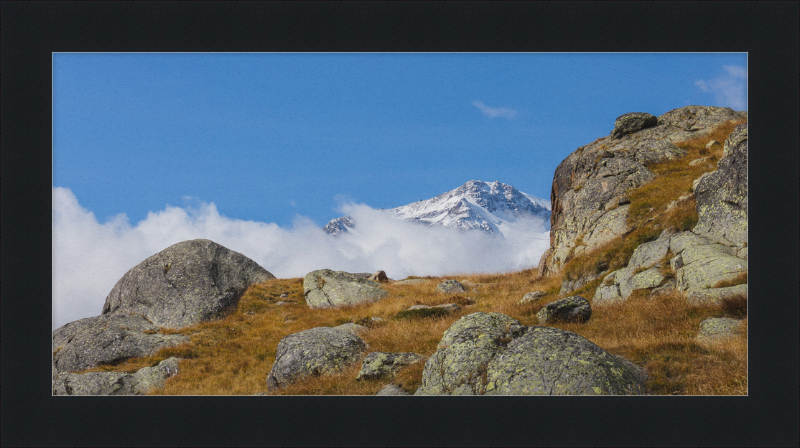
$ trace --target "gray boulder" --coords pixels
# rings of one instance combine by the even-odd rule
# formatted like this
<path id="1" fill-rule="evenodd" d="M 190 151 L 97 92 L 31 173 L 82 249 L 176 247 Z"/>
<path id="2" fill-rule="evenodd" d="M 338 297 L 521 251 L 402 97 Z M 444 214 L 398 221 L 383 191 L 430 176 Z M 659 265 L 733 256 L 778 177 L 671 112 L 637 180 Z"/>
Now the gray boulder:
<path id="1" fill-rule="evenodd" d="M 222 317 L 227 309 L 237 303 L 241 295 L 249 285 L 276 278 L 248 257 L 206 239 L 197 239 L 178 243 L 148 258 L 127 272 L 113 287 L 104 304 L 102 314 L 116 313 L 141 314 L 157 325 L 169 328 L 180 328 Z"/>
<path id="2" fill-rule="evenodd" d="M 584 298 L 580 296 L 573 296 L 558 300 L 549 304 L 544 307 L 537 313 L 537 317 L 540 323 L 544 324 L 556 322 L 577 322 L 584 323 L 588 321 L 592 312 L 590 303 Z"/>
<path id="3" fill-rule="evenodd" d="M 747 284 L 738 285 L 729 287 L 700 289 L 693 290 L 688 293 L 687 302 L 692 305 L 715 305 L 719 304 L 725 299 L 740 296 L 747 297 Z"/>
<path id="4" fill-rule="evenodd" d="M 713 342 L 731 338 L 735 336 L 741 327 L 742 320 L 740 320 L 729 318 L 709 318 L 700 323 L 700 331 L 697 337 L 698 342 Z"/>
<path id="5" fill-rule="evenodd" d="M 425 364 L 421 385 L 414 395 L 589 395 L 612 394 L 644 394 L 646 376 L 637 368 L 604 350 L 582 337 L 570 332 L 548 327 L 526 327 L 508 316 L 498 313 L 473 313 L 460 319 L 446 331 L 435 352 Z"/>
<path id="6" fill-rule="evenodd" d="M 530 292 L 524 295 L 523 298 L 518 303 L 521 304 L 533 303 L 539 300 L 544 297 L 546 293 L 542 291 L 533 291 L 535 292 Z"/>
<path id="7" fill-rule="evenodd" d="M 362 367 L 356 379 L 358 380 L 367 379 L 379 379 L 392 377 L 402 368 L 419 362 L 425 358 L 421 355 L 409 352 L 403 353 L 370 352 L 365 358 L 362 364 Z"/>
<path id="8" fill-rule="evenodd" d="M 104 364 L 113 364 L 128 358 L 152 355 L 161 349 L 189 342 L 189 337 L 184 335 L 166 335 L 157 333 L 159 327 L 149 322 L 143 316 L 120 314 L 111 314 L 82 319 L 67 324 L 55 330 L 52 335 L 53 357 L 53 373 L 74 372 Z"/>
<path id="9" fill-rule="evenodd" d="M 445 293 L 466 293 L 467 289 L 463 285 L 462 283 L 456 280 L 447 280 L 437 285 L 435 289 L 436 292 Z"/>
<path id="10" fill-rule="evenodd" d="M 276 360 L 267 376 L 267 384 L 268 390 L 274 390 L 311 375 L 318 375 L 336 372 L 362 359 L 362 353 L 367 347 L 362 339 L 348 331 L 342 329 L 326 327 L 318 327 L 289 335 L 282 338 L 277 347 Z"/>
<path id="11" fill-rule="evenodd" d="M 143 368 L 134 373 L 116 372 L 91 372 L 82 374 L 68 373 L 60 373 L 54 378 L 52 391 L 53 395 L 142 395 L 163 387 L 166 379 L 177 374 L 180 359 L 172 357 L 160 362 L 157 366 Z"/>
<path id="12" fill-rule="evenodd" d="M 412 394 L 407 393 L 400 387 L 393 384 L 388 384 L 379 391 L 376 395 L 381 396 L 409 396 Z"/>
<path id="13" fill-rule="evenodd" d="M 611 137 L 618 138 L 624 135 L 633 133 L 645 128 L 656 126 L 658 123 L 658 118 L 651 114 L 638 112 L 632 112 L 620 116 L 616 119 L 614 128 L 611 133 Z"/>
<path id="14" fill-rule="evenodd" d="M 694 231 L 698 233 L 716 236 L 740 247 L 748 242 L 747 227 L 748 185 L 748 163 L 747 123 L 736 126 L 724 144 L 724 154 L 718 164 L 717 170 L 713 172 L 698 182 L 695 192 L 699 219 Z"/>
<path id="15" fill-rule="evenodd" d="M 433 306 L 425 305 L 415 305 L 406 310 L 401 311 L 395 316 L 398 318 L 420 318 L 444 316 L 461 310 L 461 308 L 458 304 L 451 303 L 445 304 Z"/>
<path id="16" fill-rule="evenodd" d="M 560 272 L 566 260 L 582 251 L 590 251 L 613 239 L 621 237 L 630 229 L 627 221 L 629 206 L 623 199 L 629 197 L 629 192 L 652 181 L 656 176 L 646 165 L 682 156 L 683 152 L 673 147 L 675 143 L 707 135 L 720 125 L 730 120 L 746 118 L 746 112 L 736 112 L 727 108 L 688 106 L 665 113 L 658 118 L 657 124 L 631 133 L 625 133 L 627 128 L 621 126 L 615 137 L 604 137 L 579 148 L 563 160 L 555 170 L 551 194 L 552 205 L 550 247 L 542 256 L 538 269 L 540 276 Z"/>
<path id="17" fill-rule="evenodd" d="M 305 299 L 310 308 L 325 308 L 350 306 L 377 301 L 388 296 L 388 292 L 380 288 L 380 283 L 367 279 L 371 274 L 365 276 L 326 269 L 311 272 L 305 276 L 303 284 Z"/>

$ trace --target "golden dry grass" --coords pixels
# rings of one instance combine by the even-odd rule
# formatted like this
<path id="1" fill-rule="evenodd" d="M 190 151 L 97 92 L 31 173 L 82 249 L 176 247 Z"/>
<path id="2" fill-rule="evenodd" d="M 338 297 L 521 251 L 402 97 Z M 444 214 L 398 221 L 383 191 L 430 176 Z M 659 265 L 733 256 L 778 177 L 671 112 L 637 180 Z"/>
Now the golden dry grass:
<path id="1" fill-rule="evenodd" d="M 710 162 L 689 167 L 688 162 L 700 157 L 710 139 L 724 142 L 728 134 L 739 122 L 729 122 L 707 137 L 677 144 L 689 153 L 683 158 L 648 167 L 660 176 L 653 182 L 631 193 L 630 223 L 635 227 L 627 236 L 570 259 L 561 274 L 539 279 L 535 269 L 492 273 L 460 273 L 443 277 L 426 277 L 426 283 L 404 285 L 384 284 L 389 296 L 379 302 L 341 309 L 309 309 L 303 297 L 302 279 L 277 279 L 250 286 L 232 312 L 224 319 L 178 330 L 161 329 L 162 334 L 189 334 L 191 342 L 161 351 L 153 356 L 131 359 L 119 364 L 91 369 L 134 371 L 175 355 L 182 358 L 179 374 L 167 380 L 164 388 L 151 393 L 162 395 L 232 395 L 266 393 L 266 377 L 275 359 L 277 346 L 282 337 L 315 327 L 334 326 L 347 322 L 363 322 L 371 327 L 362 336 L 370 351 L 415 352 L 427 358 L 433 354 L 445 330 L 460 317 L 477 311 L 505 313 L 526 325 L 539 325 L 535 314 L 545 305 L 558 299 L 562 281 L 592 273 L 624 267 L 638 244 L 655 239 L 664 228 L 691 229 L 697 221 L 693 196 L 668 212 L 665 207 L 680 196 L 690 193 L 692 180 L 715 168 L 715 159 L 721 157 L 722 145 L 715 145 L 708 155 Z M 739 318 L 746 316 L 746 297 L 709 307 L 690 307 L 678 292 L 649 299 L 647 290 L 639 290 L 622 304 L 594 307 L 591 319 L 585 324 L 570 323 L 553 325 L 581 335 L 613 354 L 621 355 L 646 369 L 651 378 L 646 387 L 655 395 L 722 395 L 747 393 L 747 351 L 746 322 L 739 337 L 713 344 L 699 344 L 695 339 L 703 319 L 726 315 Z M 425 360 L 401 370 L 393 379 L 356 381 L 360 362 L 336 374 L 309 377 L 270 394 L 307 395 L 373 395 L 390 381 L 412 393 L 420 384 Z M 415 304 L 435 305 L 461 301 L 467 296 L 476 302 L 449 316 L 423 319 L 394 319 L 395 314 Z M 458 279 L 468 287 L 467 294 L 449 295 L 433 292 L 436 284 L 447 279 Z M 591 300 L 602 277 L 571 293 Z M 524 294 L 532 291 L 545 291 L 545 296 L 535 304 L 517 304 Z M 384 321 L 373 323 L 370 317 L 380 317 Z"/>

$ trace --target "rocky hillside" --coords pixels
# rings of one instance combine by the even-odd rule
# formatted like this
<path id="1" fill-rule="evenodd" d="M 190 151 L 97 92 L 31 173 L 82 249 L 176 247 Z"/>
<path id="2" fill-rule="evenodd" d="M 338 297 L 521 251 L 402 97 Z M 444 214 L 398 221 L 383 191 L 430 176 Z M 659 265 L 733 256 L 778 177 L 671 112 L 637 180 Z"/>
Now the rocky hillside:
<path id="1" fill-rule="evenodd" d="M 185 240 L 135 265 L 111 290 L 100 315 L 67 324 L 53 332 L 53 395 L 219 394 L 504 395 L 747 394 L 747 114 L 723 108 L 688 106 L 657 117 L 642 112 L 619 116 L 611 134 L 573 152 L 555 170 L 552 191 L 551 244 L 538 269 L 499 274 L 460 274 L 457 278 L 410 278 L 392 281 L 382 270 L 373 274 L 315 270 L 301 279 L 278 279 L 246 257 L 208 240 Z M 523 195 L 498 183 L 469 183 L 461 193 L 441 198 L 443 203 L 466 201 L 498 215 L 514 216 Z"/>
<path id="2" fill-rule="evenodd" d="M 688 106 L 665 113 L 658 117 L 643 113 L 626 114 L 618 118 L 611 133 L 575 150 L 555 170 L 551 194 L 552 207 L 550 248 L 543 256 L 539 265 L 541 274 L 558 273 L 570 257 L 595 249 L 610 241 L 624 236 L 631 231 L 632 224 L 629 219 L 630 200 L 629 193 L 653 181 L 658 177 L 649 167 L 666 161 L 683 159 L 687 154 L 676 143 L 703 138 L 725 123 L 733 121 L 746 121 L 746 112 L 736 112 L 728 108 Z M 687 165 L 693 160 L 684 160 Z"/>

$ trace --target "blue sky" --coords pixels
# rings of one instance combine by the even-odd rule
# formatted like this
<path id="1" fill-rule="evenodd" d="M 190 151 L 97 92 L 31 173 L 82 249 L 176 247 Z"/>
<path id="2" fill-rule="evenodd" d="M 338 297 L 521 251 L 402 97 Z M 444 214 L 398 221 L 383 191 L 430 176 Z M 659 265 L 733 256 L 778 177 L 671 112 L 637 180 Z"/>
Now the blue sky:
<path id="1" fill-rule="evenodd" d="M 101 221 L 124 212 L 133 224 L 165 206 L 188 206 L 197 201 L 213 202 L 224 216 L 288 226 L 297 214 L 321 225 L 338 216 L 337 195 L 378 208 L 390 208 L 435 196 L 473 179 L 506 182 L 529 194 L 549 199 L 553 170 L 573 150 L 611 132 L 615 116 L 638 110 L 657 115 L 690 104 L 746 108 L 746 54 L 124 54 L 68 54 L 53 55 L 53 184 L 68 188 Z"/>
<path id="2" fill-rule="evenodd" d="M 355 272 L 385 271 L 390 278 L 482 272 L 508 272 L 535 266 L 550 243 L 543 222 L 520 223 L 503 239 L 400 222 L 375 209 L 396 207 L 444 193 L 470 180 L 499 181 L 548 200 L 555 167 L 575 149 L 611 132 L 616 117 L 629 112 L 660 114 L 689 104 L 746 109 L 746 54 L 486 54 L 54 54 L 53 65 L 53 329 L 80 318 L 99 315 L 107 294 L 123 274 L 146 258 L 180 241 L 204 237 L 248 256 L 279 278 L 294 278 L 322 268 Z M 358 223 L 356 231 L 333 238 L 319 229 L 332 218 L 350 213 Z"/>

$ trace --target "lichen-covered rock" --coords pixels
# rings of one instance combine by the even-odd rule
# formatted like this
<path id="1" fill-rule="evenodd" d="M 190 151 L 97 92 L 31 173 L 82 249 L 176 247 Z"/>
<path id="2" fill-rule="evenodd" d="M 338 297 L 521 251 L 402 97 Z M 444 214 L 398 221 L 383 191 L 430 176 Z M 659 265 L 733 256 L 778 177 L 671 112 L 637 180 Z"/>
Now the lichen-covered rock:
<path id="1" fill-rule="evenodd" d="M 104 304 L 102 314 L 116 313 L 141 314 L 157 325 L 169 328 L 179 328 L 222 317 L 226 310 L 237 303 L 241 295 L 249 285 L 275 278 L 272 274 L 247 257 L 207 239 L 197 239 L 178 243 L 148 258 L 127 272 L 113 287 Z"/>
<path id="2" fill-rule="evenodd" d="M 663 276 L 657 268 L 653 267 L 627 277 L 622 280 L 619 284 L 621 296 L 626 299 L 637 289 L 646 289 L 658 287 L 664 279 Z M 627 268 L 622 271 L 629 272 L 633 271 L 629 268 Z"/>
<path id="3" fill-rule="evenodd" d="M 747 272 L 747 261 L 730 254 L 735 253 L 735 249 L 719 244 L 707 244 L 687 247 L 674 259 L 674 266 L 681 266 L 676 271 L 676 276 L 679 288 L 684 291 L 691 290 L 709 288 L 721 281 L 733 280 L 741 274 Z"/>
<path id="4" fill-rule="evenodd" d="M 688 291 L 687 302 L 692 305 L 714 305 L 719 304 L 725 299 L 737 297 L 747 297 L 747 284 L 741 284 L 741 285 L 719 288 L 696 289 Z"/>
<path id="5" fill-rule="evenodd" d="M 379 391 L 376 395 L 379 396 L 409 396 L 412 394 L 407 393 L 400 387 L 393 384 L 388 384 Z"/>
<path id="6" fill-rule="evenodd" d="M 53 380 L 53 395 L 142 395 L 163 387 L 166 379 L 177 374 L 179 359 L 173 357 L 160 362 L 157 366 L 143 368 L 134 373 L 116 372 L 90 372 L 81 374 L 69 373 L 60 373 Z"/>
<path id="7" fill-rule="evenodd" d="M 421 385 L 414 395 L 588 395 L 611 394 L 645 394 L 644 382 L 646 378 L 639 369 L 609 353 L 582 337 L 570 332 L 548 327 L 524 327 L 516 320 L 499 313 L 473 313 L 454 323 L 445 333 L 435 352 L 425 364 Z"/>
<path id="8" fill-rule="evenodd" d="M 362 353 L 367 347 L 362 339 L 346 330 L 327 327 L 318 327 L 289 335 L 282 338 L 277 347 L 276 359 L 267 377 L 267 388 L 271 390 L 282 387 L 310 375 L 316 375 L 332 373 L 338 371 L 362 359 Z"/>
<path id="9" fill-rule="evenodd" d="M 592 312 L 590 303 L 584 298 L 580 296 L 573 296 L 558 300 L 549 304 L 544 307 L 537 313 L 537 317 L 540 323 L 544 324 L 556 322 L 577 322 L 584 323 L 588 321 Z"/>
<path id="10" fill-rule="evenodd" d="M 736 126 L 724 144 L 724 154 L 718 164 L 717 170 L 702 179 L 697 185 L 695 192 L 697 204 L 698 222 L 694 230 L 697 233 L 717 236 L 726 240 L 733 244 L 741 247 L 747 243 L 748 171 L 748 158 L 747 123 Z"/>
<path id="11" fill-rule="evenodd" d="M 363 276 L 340 271 L 333 271 L 329 269 L 324 269 L 311 272 L 305 276 L 303 284 L 305 299 L 310 308 L 326 308 L 348 306 L 377 301 L 388 296 L 388 292 L 380 288 L 380 284 Z M 367 273 L 366 277 L 371 276 Z"/>
<path id="12" fill-rule="evenodd" d="M 572 292 L 580 289 L 599 277 L 603 276 L 607 272 L 598 272 L 600 273 L 588 274 L 584 275 L 574 279 L 568 279 L 563 281 L 558 295 L 564 295 L 572 293 Z"/>
<path id="13" fill-rule="evenodd" d="M 416 363 L 421 361 L 424 357 L 418 354 L 409 352 L 402 353 L 370 352 L 365 358 L 362 364 L 362 367 L 356 379 L 358 380 L 367 379 L 378 379 L 392 377 L 402 368 Z"/>
<path id="14" fill-rule="evenodd" d="M 461 308 L 458 304 L 448 303 L 450 304 L 445 304 L 433 306 L 425 305 L 415 305 L 406 310 L 401 311 L 395 316 L 398 318 L 421 318 L 445 316 L 460 310 Z"/>
<path id="15" fill-rule="evenodd" d="M 700 323 L 700 331 L 697 337 L 698 342 L 714 342 L 734 337 L 741 327 L 742 321 L 740 320 L 729 318 L 709 318 Z"/>
<path id="16" fill-rule="evenodd" d="M 521 304 L 533 303 L 539 300 L 547 294 L 543 291 L 533 291 L 535 292 L 530 292 L 524 295 L 522 299 L 518 302 Z"/>
<path id="17" fill-rule="evenodd" d="M 648 113 L 632 112 L 620 116 L 616 119 L 614 128 L 611 133 L 611 137 L 618 138 L 624 135 L 633 133 L 645 128 L 646 128 L 658 125 L 658 118 Z"/>
<path id="18" fill-rule="evenodd" d="M 462 283 L 456 280 L 447 280 L 437 285 L 435 289 L 436 292 L 445 293 L 463 293 L 467 292 L 467 290 Z"/>
<path id="19" fill-rule="evenodd" d="M 621 129 L 615 138 L 605 137 L 579 148 L 563 160 L 554 173 L 551 200 L 552 204 L 550 246 L 540 261 L 538 271 L 542 276 L 559 272 L 568 258 L 574 255 L 578 241 L 582 239 L 584 251 L 590 251 L 630 230 L 627 221 L 629 206 L 619 200 L 629 196 L 629 192 L 652 181 L 657 176 L 646 167 L 650 164 L 683 156 L 683 152 L 673 145 L 678 142 L 707 135 L 720 125 L 730 120 L 746 118 L 746 112 L 735 112 L 729 108 L 687 106 L 659 116 L 656 125 L 627 134 Z"/>
<path id="20" fill-rule="evenodd" d="M 104 364 L 111 364 L 132 357 L 149 356 L 161 349 L 181 344 L 189 341 L 189 337 L 184 335 L 166 335 L 157 333 L 159 327 L 149 322 L 141 315 L 111 314 L 82 319 L 67 324 L 55 330 L 52 335 L 53 359 L 53 373 L 74 372 Z"/>

